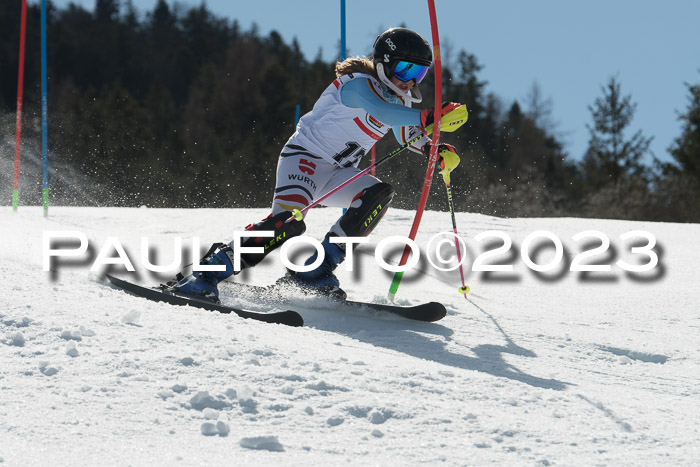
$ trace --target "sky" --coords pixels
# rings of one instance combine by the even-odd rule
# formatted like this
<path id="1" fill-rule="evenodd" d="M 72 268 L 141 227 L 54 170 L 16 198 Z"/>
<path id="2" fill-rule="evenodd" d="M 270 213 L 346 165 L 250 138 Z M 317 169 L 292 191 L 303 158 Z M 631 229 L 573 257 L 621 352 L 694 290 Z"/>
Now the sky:
<path id="1" fill-rule="evenodd" d="M 447 62 L 461 50 L 474 54 L 483 68 L 478 77 L 487 82 L 486 90 L 502 98 L 507 109 L 516 99 L 523 106 L 534 85 L 538 86 L 543 98 L 551 100 L 551 120 L 555 123 L 554 131 L 572 158 L 579 159 L 585 153 L 589 137 L 586 125 L 593 123 L 589 108 L 603 93 L 602 88 L 613 75 L 620 81 L 623 95 L 630 95 L 638 107 L 626 136 L 630 138 L 637 129 L 654 138 L 650 149 L 658 159 L 669 160 L 668 148 L 683 130 L 678 114 L 685 112 L 690 101 L 686 83 L 700 83 L 700 28 L 696 25 L 700 14 L 700 2 L 693 0 L 654 1 L 650 0 L 591 0 L 583 1 L 541 0 L 497 0 L 485 2 L 462 0 L 436 0 L 436 6 L 443 61 Z M 276 29 L 288 44 L 296 37 L 306 57 L 311 60 L 321 51 L 325 61 L 336 59 L 340 35 L 340 0 L 264 0 L 252 1 L 208 0 L 204 4 L 218 16 L 237 20 L 245 31 L 255 22 L 263 36 Z M 389 27 L 403 25 L 417 31 L 430 42 L 431 36 L 427 0 L 346 0 L 346 43 L 350 55 L 364 55 L 370 52 L 376 35 Z M 71 2 L 92 10 L 96 0 L 53 0 L 57 6 L 64 7 Z M 137 10 L 143 13 L 152 10 L 157 0 L 132 0 Z M 178 0 L 185 7 L 201 5 L 200 0 Z"/>

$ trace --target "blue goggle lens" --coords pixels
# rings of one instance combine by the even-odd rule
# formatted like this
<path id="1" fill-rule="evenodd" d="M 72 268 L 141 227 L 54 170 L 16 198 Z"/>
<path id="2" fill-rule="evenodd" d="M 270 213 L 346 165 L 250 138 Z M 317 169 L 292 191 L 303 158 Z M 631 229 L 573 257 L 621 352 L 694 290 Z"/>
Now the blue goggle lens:
<path id="1" fill-rule="evenodd" d="M 416 83 L 420 83 L 427 73 L 430 66 L 423 66 L 413 63 L 405 61 L 399 61 L 394 68 L 393 75 L 394 76 L 403 82 L 407 82 L 414 79 Z"/>

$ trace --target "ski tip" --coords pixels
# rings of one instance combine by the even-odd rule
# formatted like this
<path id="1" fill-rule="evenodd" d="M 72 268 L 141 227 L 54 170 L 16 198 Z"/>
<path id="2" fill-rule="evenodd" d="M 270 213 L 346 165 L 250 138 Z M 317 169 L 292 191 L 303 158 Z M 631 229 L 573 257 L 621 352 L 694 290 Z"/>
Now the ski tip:
<path id="1" fill-rule="evenodd" d="M 287 310 L 289 311 L 284 312 L 284 321 L 279 324 L 283 324 L 294 327 L 304 327 L 304 322 L 303 318 L 298 312 L 291 310 Z"/>
<path id="2" fill-rule="evenodd" d="M 108 274 L 107 273 L 104 277 L 104 279 L 106 279 L 105 283 L 107 283 L 107 282 L 118 286 L 125 281 L 115 277 Z"/>
<path id="3" fill-rule="evenodd" d="M 446 308 L 442 303 L 434 302 L 430 302 L 433 308 L 433 312 L 431 318 L 425 321 L 433 322 L 441 320 L 447 316 L 447 312 Z"/>

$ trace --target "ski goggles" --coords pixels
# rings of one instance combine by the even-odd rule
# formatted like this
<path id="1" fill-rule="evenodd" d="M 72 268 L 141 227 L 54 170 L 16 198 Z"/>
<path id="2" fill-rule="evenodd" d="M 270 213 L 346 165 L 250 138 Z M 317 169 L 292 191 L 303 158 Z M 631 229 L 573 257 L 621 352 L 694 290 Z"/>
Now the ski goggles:
<path id="1" fill-rule="evenodd" d="M 399 61 L 394 68 L 393 75 L 402 82 L 407 82 L 415 79 L 416 84 L 421 82 L 428 72 L 429 66 L 424 66 L 406 61 Z"/>

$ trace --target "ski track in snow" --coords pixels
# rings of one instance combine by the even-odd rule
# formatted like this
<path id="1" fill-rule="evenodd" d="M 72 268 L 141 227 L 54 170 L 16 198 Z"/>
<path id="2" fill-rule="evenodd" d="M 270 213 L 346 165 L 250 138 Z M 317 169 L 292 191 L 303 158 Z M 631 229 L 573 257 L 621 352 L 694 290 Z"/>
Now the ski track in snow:
<path id="1" fill-rule="evenodd" d="M 441 273 L 422 261 L 417 274 L 407 273 L 396 298 L 404 305 L 432 299 L 445 303 L 449 315 L 438 323 L 420 323 L 392 317 L 302 309 L 306 327 L 296 328 L 261 323 L 206 311 L 148 302 L 108 287 L 90 270 L 91 260 L 54 266 L 54 272 L 42 272 L 42 231 L 75 229 L 86 233 L 94 256 L 110 236 L 118 237 L 140 274 L 119 276 L 148 285 L 160 280 L 140 267 L 140 238 L 147 235 L 162 264 L 173 258 L 173 237 L 200 236 L 203 250 L 212 242 L 231 239 L 233 230 L 265 216 L 265 210 L 201 210 L 51 207 L 51 217 L 44 219 L 39 207 L 21 207 L 18 214 L 0 207 L 0 273 L 3 279 L 0 309 L 0 462 L 9 465 L 207 465 L 219 464 L 298 465 L 376 464 L 380 465 L 572 465 L 688 465 L 700 463 L 700 371 L 698 345 L 700 317 L 697 294 L 700 226 L 587 219 L 502 219 L 459 212 L 456 222 L 465 240 L 487 230 L 501 230 L 513 237 L 516 253 L 499 257 L 515 264 L 514 274 L 466 274 L 472 290 L 468 301 L 458 294 L 459 273 Z M 661 263 L 651 276 L 631 276 L 620 271 L 580 276 L 567 272 L 541 278 L 523 266 L 518 247 L 530 232 L 550 229 L 565 243 L 569 257 L 580 250 L 570 237 L 591 228 L 607 233 L 614 245 L 613 259 L 631 258 L 617 236 L 629 230 L 646 229 L 657 237 Z M 383 301 L 392 276 L 374 264 L 374 247 L 383 237 L 408 234 L 413 213 L 392 209 L 371 237 L 371 244 L 357 248 L 354 273 L 339 267 L 338 274 L 351 299 Z M 233 279 L 267 286 L 285 271 L 275 252 L 262 265 Z M 417 241 L 423 247 L 431 235 L 451 230 L 448 213 L 426 212 Z M 323 208 L 311 211 L 308 235 L 320 238 L 339 212 Z M 224 296 L 224 303 L 265 311 L 253 298 Z M 604 262 L 612 259 L 602 255 L 593 259 Z"/>

